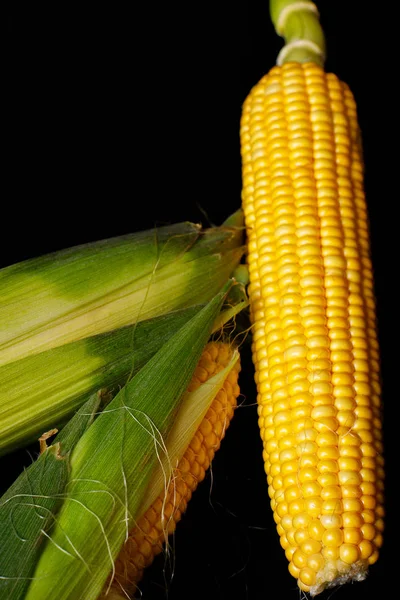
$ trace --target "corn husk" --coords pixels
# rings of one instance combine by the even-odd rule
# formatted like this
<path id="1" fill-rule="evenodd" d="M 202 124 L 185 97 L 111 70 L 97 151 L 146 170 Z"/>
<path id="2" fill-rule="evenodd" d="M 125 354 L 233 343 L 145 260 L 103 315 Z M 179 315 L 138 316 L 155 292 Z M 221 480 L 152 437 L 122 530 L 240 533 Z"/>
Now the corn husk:
<path id="1" fill-rule="evenodd" d="M 241 227 L 225 225 L 204 230 L 192 223 L 181 223 L 172 226 L 164 227 L 79 246 L 16 264 L 0 270 L 0 366 L 62 345 L 132 324 L 182 308 L 207 302 L 214 296 L 231 275 L 243 255 Z"/>
<path id="2" fill-rule="evenodd" d="M 12 362 L 0 367 L 0 455 L 35 440 L 45 431 L 52 428 L 60 429 L 89 396 L 101 388 L 107 388 L 114 392 L 124 385 L 156 352 L 182 326 L 203 307 L 195 306 L 190 308 L 180 310 L 110 332 L 75 342 Z"/>
<path id="3" fill-rule="evenodd" d="M 0 556 L 0 597 L 9 600 L 16 600 L 24 597 L 26 590 L 30 583 L 36 564 L 48 535 L 54 525 L 54 516 L 62 502 L 68 480 L 70 466 L 69 461 L 70 454 L 78 441 L 94 420 L 100 409 L 102 398 L 102 393 L 94 393 L 74 416 L 54 441 L 17 479 L 0 500 L 0 538 L 2 545 Z M 9 542 L 5 548 L 6 539 Z"/>

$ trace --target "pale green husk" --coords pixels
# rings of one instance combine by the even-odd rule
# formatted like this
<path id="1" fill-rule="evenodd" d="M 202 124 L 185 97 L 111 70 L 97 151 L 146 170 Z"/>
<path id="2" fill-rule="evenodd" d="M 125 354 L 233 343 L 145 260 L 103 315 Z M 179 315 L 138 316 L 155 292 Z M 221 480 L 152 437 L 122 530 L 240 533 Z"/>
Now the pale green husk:
<path id="1" fill-rule="evenodd" d="M 190 223 L 182 223 L 119 237 L 72 248 L 16 264 L 0 270 L 0 366 L 4 364 L 88 337 L 109 331 L 179 309 L 209 301 L 229 278 L 243 255 L 241 228 L 223 226 L 201 231 L 200 226 Z"/>
<path id="2" fill-rule="evenodd" d="M 200 310 L 203 306 L 196 306 L 180 310 L 110 332 L 75 342 L 0 366 L 0 455 L 10 451 L 17 447 L 35 440 L 45 431 L 52 428 L 60 428 L 65 423 L 90 395 L 101 388 L 107 388 L 116 391 L 122 386 L 142 367 L 176 331 Z"/>

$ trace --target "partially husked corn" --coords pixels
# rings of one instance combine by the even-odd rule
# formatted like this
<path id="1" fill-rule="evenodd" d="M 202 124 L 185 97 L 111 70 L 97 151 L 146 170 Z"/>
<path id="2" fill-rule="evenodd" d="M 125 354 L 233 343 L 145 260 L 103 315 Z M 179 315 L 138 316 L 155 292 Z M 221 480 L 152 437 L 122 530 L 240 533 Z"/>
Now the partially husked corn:
<path id="1" fill-rule="evenodd" d="M 166 494 L 160 495 L 154 503 L 140 519 L 130 534 L 119 555 L 115 565 L 115 574 L 111 590 L 123 590 L 129 594 L 134 594 L 137 584 L 142 577 L 144 569 L 151 564 L 155 556 L 161 552 L 169 534 L 173 533 L 177 524 L 185 510 L 190 499 L 199 482 L 203 480 L 215 453 L 219 448 L 233 415 L 239 393 L 238 377 L 240 369 L 239 359 L 228 375 L 222 387 L 217 394 L 189 445 L 173 473 Z M 225 368 L 231 358 L 233 349 L 228 343 L 210 342 L 206 346 L 187 391 L 194 391 L 211 377 Z"/>
<path id="2" fill-rule="evenodd" d="M 302 590 L 316 594 L 331 584 L 364 578 L 368 566 L 376 561 L 382 541 L 383 517 L 383 475 L 379 357 L 367 213 L 364 195 L 362 149 L 355 101 L 349 88 L 334 75 L 311 63 L 288 63 L 270 70 L 253 89 L 244 104 L 241 127 L 241 143 L 243 171 L 243 202 L 248 240 L 249 293 L 253 326 L 253 358 L 256 370 L 259 420 L 271 503 L 281 542 L 289 562 L 289 570 Z"/>

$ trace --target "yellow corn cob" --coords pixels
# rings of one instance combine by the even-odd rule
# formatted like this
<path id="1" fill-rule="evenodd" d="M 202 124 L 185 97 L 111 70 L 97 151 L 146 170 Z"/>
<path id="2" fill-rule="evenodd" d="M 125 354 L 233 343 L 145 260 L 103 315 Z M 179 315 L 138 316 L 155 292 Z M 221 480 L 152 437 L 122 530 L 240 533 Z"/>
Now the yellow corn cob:
<path id="1" fill-rule="evenodd" d="M 241 144 L 243 171 L 243 201 L 248 239 L 249 292 L 253 329 L 253 356 L 258 394 L 258 411 L 271 504 L 282 546 L 290 563 L 289 569 L 301 589 L 314 595 L 331 585 L 364 578 L 369 565 L 376 561 L 382 541 L 383 517 L 383 466 L 381 432 L 379 359 L 367 216 L 363 187 L 363 168 L 361 142 L 355 101 L 347 85 L 315 64 L 288 63 L 274 68 L 253 88 L 244 105 L 241 126 Z"/>
<path id="2" fill-rule="evenodd" d="M 173 471 L 170 484 L 165 495 L 161 495 L 141 518 L 130 534 L 115 563 L 115 574 L 111 590 L 115 595 L 123 590 L 130 595 L 134 594 L 138 583 L 142 577 L 143 571 L 161 551 L 168 535 L 173 532 L 199 482 L 203 480 L 215 453 L 218 449 L 233 415 L 239 393 L 238 378 L 241 362 L 238 360 L 216 396 L 178 465 Z M 220 342 L 211 342 L 206 346 L 187 391 L 191 392 L 227 366 L 232 355 L 232 348 L 229 344 Z"/>

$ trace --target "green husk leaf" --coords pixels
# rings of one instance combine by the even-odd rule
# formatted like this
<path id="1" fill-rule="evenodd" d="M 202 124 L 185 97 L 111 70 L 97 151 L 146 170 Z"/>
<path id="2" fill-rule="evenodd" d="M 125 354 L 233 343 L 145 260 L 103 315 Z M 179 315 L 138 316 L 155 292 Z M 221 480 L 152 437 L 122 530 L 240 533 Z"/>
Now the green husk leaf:
<path id="1" fill-rule="evenodd" d="M 244 251 L 237 229 L 224 226 L 201 231 L 199 226 L 189 223 L 179 224 L 79 246 L 7 267 L 0 271 L 0 365 L 81 339 L 115 329 L 195 304 L 207 303 L 221 288 L 239 262 Z"/>
<path id="2" fill-rule="evenodd" d="M 3 547 L 0 553 L 0 597 L 4 600 L 18 600 L 23 598 L 32 576 L 49 531 L 54 524 L 54 515 L 62 501 L 69 474 L 69 456 L 75 445 L 91 424 L 100 408 L 102 397 L 100 393 L 94 393 L 74 416 L 61 433 L 57 435 L 52 445 L 45 450 L 36 461 L 26 468 L 0 500 L 0 537 Z"/>
<path id="3" fill-rule="evenodd" d="M 147 488 L 140 508 L 139 515 L 141 517 L 168 485 L 172 472 L 185 452 L 217 394 L 222 387 L 227 377 L 239 359 L 239 351 L 235 349 L 227 366 L 203 384 L 193 392 L 186 392 L 173 425 L 166 442 L 167 452 L 156 465 Z"/>
<path id="4" fill-rule="evenodd" d="M 10 451 L 14 448 L 35 440 L 42 432 L 55 427 L 60 429 L 89 395 L 104 387 L 116 390 L 127 382 L 128 378 L 134 375 L 178 329 L 199 311 L 203 306 L 193 306 L 107 333 L 82 340 L 10 363 L 0 367 L 0 455 Z"/>
<path id="5" fill-rule="evenodd" d="M 170 431 L 180 402 L 209 335 L 214 320 L 220 309 L 229 286 L 224 286 L 223 291 L 218 294 L 194 317 L 173 336 L 117 395 L 77 444 L 71 459 L 71 474 L 68 486 L 68 494 L 57 517 L 57 523 L 41 556 L 25 600 L 55 597 L 59 600 L 92 599 L 97 598 L 114 564 L 114 560 L 128 532 L 134 524 L 158 454 L 163 451 L 165 439 Z"/>

